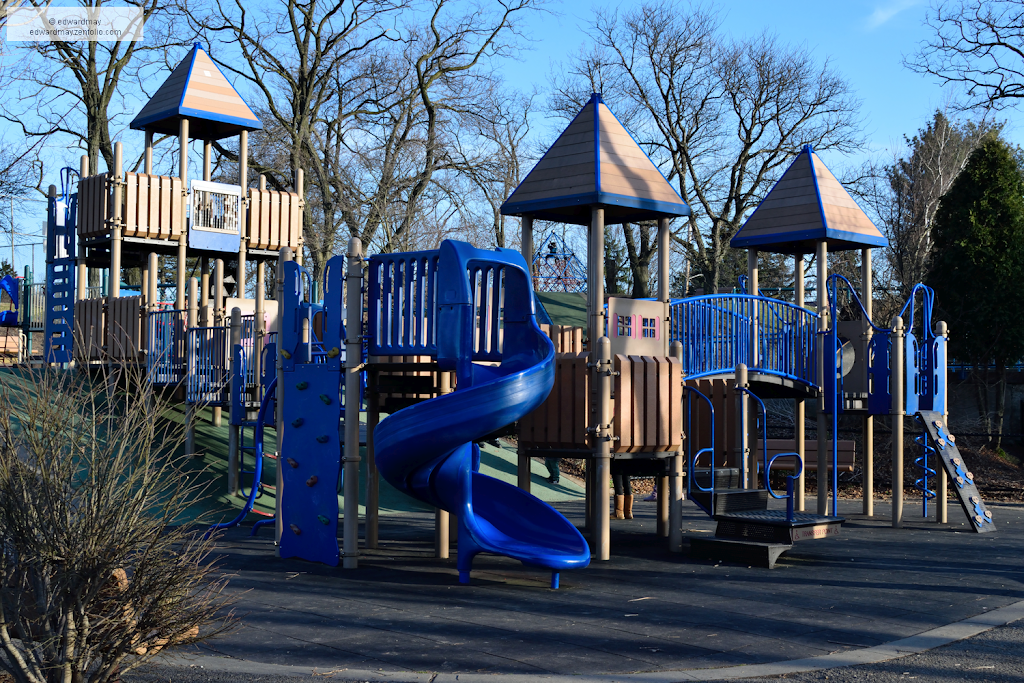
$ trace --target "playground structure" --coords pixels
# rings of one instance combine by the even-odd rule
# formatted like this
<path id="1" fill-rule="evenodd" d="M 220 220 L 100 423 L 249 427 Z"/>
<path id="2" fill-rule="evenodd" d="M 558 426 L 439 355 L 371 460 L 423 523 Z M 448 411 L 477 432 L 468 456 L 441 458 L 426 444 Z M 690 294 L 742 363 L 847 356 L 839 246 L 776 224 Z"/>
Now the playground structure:
<path id="1" fill-rule="evenodd" d="M 438 250 L 370 256 L 365 267 L 358 239 L 327 264 L 319 289 L 301 263 L 302 173 L 291 192 L 248 187 L 247 133 L 261 124 L 197 44 L 131 124 L 146 134 L 145 173 L 124 172 L 119 142 L 113 172 L 87 176 L 89 160 L 83 157 L 77 189 L 50 191 L 44 356 L 49 364 L 143 364 L 153 385 L 178 386 L 192 415 L 199 405 L 230 410 L 228 491 L 246 498 L 239 524 L 263 490 L 264 458 L 274 458 L 276 515 L 254 526 L 273 523 L 280 554 L 350 568 L 359 566 L 359 445 L 366 444 L 365 547 L 378 545 L 379 479 L 436 509 L 435 555 L 448 558 L 453 533 L 457 537 L 459 580 L 467 582 L 476 553 L 499 553 L 551 571 L 554 588 L 560 571 L 610 559 L 609 484 L 612 459 L 636 473 L 657 477 L 658 533 L 675 552 L 682 551 L 681 507 L 688 498 L 718 522 L 717 538 L 691 540 L 693 556 L 740 557 L 769 566 L 794 543 L 838 534 L 837 473 L 854 468 L 853 450 L 835 437 L 842 412 L 864 417 L 864 514 L 873 514 L 873 418 L 893 416 L 893 526 L 902 525 L 902 416 L 916 413 L 922 423 L 919 489 L 945 522 L 947 473 L 976 532 L 995 528 L 946 427 L 944 323 L 931 324 L 931 290 L 915 289 L 923 304 L 915 328 L 915 297 L 890 327 L 871 321 L 871 249 L 885 241 L 810 148 L 805 148 L 733 239 L 732 247 L 748 248 L 748 294 L 717 294 L 670 300 L 668 258 L 658 260 L 658 295 L 653 301 L 604 300 L 604 225 L 652 219 L 658 223 L 658 254 L 669 252 L 669 220 L 690 210 L 596 93 L 502 206 L 503 213 L 522 217 L 522 254 L 445 241 Z M 530 494 L 530 460 L 536 456 L 586 459 L 587 540 L 559 513 Z M 537 325 L 533 290 L 587 291 L 587 329 Z M 478 442 L 511 433 L 518 434 L 518 488 L 480 474 Z M 795 303 L 762 296 L 758 287 L 758 250 L 794 255 Z M 534 250 L 534 219 L 587 226 L 589 246 L 585 269 L 553 232 Z M 211 182 L 211 140 L 239 134 L 239 180 L 235 185 Z M 794 400 L 793 442 L 768 439 L 764 398 Z M 179 135 L 179 177 L 152 173 L 154 132 Z M 861 287 L 827 271 L 828 249 L 861 250 Z M 161 257 L 176 258 L 175 302 L 161 302 L 157 285 Z M 807 400 L 817 402 L 817 456 L 808 463 L 803 417 Z M 204 139 L 203 180 L 187 183 L 189 139 Z M 805 305 L 803 255 L 817 255 L 817 305 Z M 142 295 L 122 297 L 119 272 L 135 264 L 142 270 Z M 88 296 L 87 269 L 107 267 L 111 274 L 104 296 Z M 816 513 L 805 512 L 804 481 L 807 470 L 818 471 Z M 237 259 L 234 299 L 226 296 L 225 254 Z M 265 264 L 276 260 L 277 296 L 266 300 Z M 246 299 L 246 263 L 256 261 L 255 300 Z M 767 473 L 787 470 L 786 492 L 774 491 Z M 861 312 L 858 320 L 835 320 L 840 307 Z M 264 443 L 263 430 L 276 425 L 277 447 Z M 188 259 L 195 257 L 202 277 L 188 277 Z M 770 499 L 785 499 L 786 510 L 768 510 Z M 365 433 L 357 416 L 365 408 Z"/>

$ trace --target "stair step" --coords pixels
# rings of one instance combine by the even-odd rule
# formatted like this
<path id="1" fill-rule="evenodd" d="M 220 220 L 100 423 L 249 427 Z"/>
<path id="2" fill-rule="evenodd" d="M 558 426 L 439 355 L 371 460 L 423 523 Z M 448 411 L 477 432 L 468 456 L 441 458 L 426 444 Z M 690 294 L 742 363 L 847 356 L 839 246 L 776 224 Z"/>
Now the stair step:
<path id="1" fill-rule="evenodd" d="M 691 497 L 707 509 L 711 509 L 712 515 L 718 515 L 751 510 L 759 511 L 768 509 L 768 492 L 762 489 L 737 489 L 715 489 L 715 504 L 712 510 L 710 503 L 710 493 L 695 491 L 691 491 Z"/>
<path id="2" fill-rule="evenodd" d="M 749 510 L 715 515 L 717 523 L 716 538 L 743 541 L 790 544 L 794 542 L 824 538 L 838 535 L 841 525 L 845 522 L 845 518 L 816 515 L 808 513 L 796 513 L 792 521 L 786 520 L 786 513 L 781 510 Z"/>
<path id="3" fill-rule="evenodd" d="M 704 559 L 733 562 L 770 569 L 774 567 L 777 560 L 782 554 L 793 547 L 791 543 L 776 543 L 702 537 L 695 537 L 690 540 L 690 558 L 695 559 Z"/>

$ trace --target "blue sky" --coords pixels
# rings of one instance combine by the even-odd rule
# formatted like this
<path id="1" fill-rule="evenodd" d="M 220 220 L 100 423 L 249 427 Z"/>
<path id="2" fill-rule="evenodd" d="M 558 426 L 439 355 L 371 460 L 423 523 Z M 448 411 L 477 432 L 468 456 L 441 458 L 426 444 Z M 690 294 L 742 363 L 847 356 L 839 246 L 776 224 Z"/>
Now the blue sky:
<path id="1" fill-rule="evenodd" d="M 724 13 L 723 29 L 735 37 L 756 35 L 767 29 L 789 43 L 807 47 L 818 60 L 829 59 L 835 68 L 849 80 L 862 103 L 862 112 L 868 148 L 862 156 L 848 159 L 824 158 L 826 163 L 837 168 L 858 163 L 869 156 L 889 156 L 903 148 L 903 135 L 912 135 L 929 119 L 936 108 L 943 107 L 952 93 L 940 87 L 935 79 L 908 71 L 902 64 L 903 56 L 912 54 L 919 43 L 930 35 L 924 21 L 930 3 L 926 0 L 850 0 L 828 2 L 801 0 L 766 2 L 762 0 L 724 0 L 719 4 Z M 536 40 L 516 64 L 502 69 L 510 84 L 528 91 L 534 84 L 543 89 L 553 68 L 587 40 L 583 32 L 595 8 L 616 7 L 623 11 L 640 3 L 628 0 L 610 3 L 605 0 L 574 0 L 548 6 L 557 14 L 534 18 L 526 29 Z M 1024 143 L 1024 117 L 1010 110 L 999 117 L 1008 121 L 1007 139 L 1018 144 Z M 561 124 L 551 121 L 552 132 Z M 607 102 L 614 111 L 616 103 Z"/>
<path id="2" fill-rule="evenodd" d="M 845 159 L 827 155 L 824 161 L 838 173 L 871 157 L 886 161 L 903 149 L 903 135 L 913 135 L 952 94 L 940 87 L 934 79 L 910 72 L 901 63 L 930 32 L 923 24 L 930 0 L 847 0 L 840 2 L 797 0 L 770 3 L 759 0 L 722 0 L 720 6 L 724 13 L 723 29 L 735 37 L 755 35 L 767 29 L 777 34 L 783 41 L 807 47 L 818 60 L 830 59 L 834 67 L 848 79 L 861 101 L 867 147 L 863 153 Z M 610 5 L 607 0 L 552 0 L 548 6 L 551 12 L 531 17 L 523 29 L 535 40 L 516 58 L 500 67 L 511 86 L 524 90 L 547 90 L 550 74 L 587 40 L 583 30 L 592 16 L 593 8 L 614 6 L 624 10 L 638 3 L 634 0 L 621 0 Z M 1011 142 L 1024 145 L 1024 116 L 1011 110 L 999 114 L 1009 122 L 1005 134 Z M 40 222 L 45 219 L 45 204 L 33 202 L 40 212 L 27 211 L 19 218 L 20 230 L 38 234 Z M 565 122 L 550 119 L 540 121 L 539 139 L 552 140 Z M 15 259 L 19 272 L 30 259 L 30 248 L 19 249 Z M 126 132 L 119 136 L 129 148 L 141 144 L 141 135 Z M 35 269 L 41 276 L 43 265 L 42 249 L 36 248 Z M 0 239 L 0 253 L 8 258 L 9 247 L 4 247 L 7 235 Z M 77 167 L 77 155 L 71 155 L 67 163 Z M 24 236 L 19 242 L 38 241 Z"/>

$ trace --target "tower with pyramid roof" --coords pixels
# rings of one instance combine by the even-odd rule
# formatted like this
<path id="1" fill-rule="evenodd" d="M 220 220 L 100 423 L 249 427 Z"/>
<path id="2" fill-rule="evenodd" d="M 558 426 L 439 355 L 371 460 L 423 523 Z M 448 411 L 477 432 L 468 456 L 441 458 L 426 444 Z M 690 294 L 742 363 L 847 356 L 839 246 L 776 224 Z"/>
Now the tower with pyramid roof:
<path id="1" fill-rule="evenodd" d="M 794 255 L 794 278 L 796 303 L 804 307 L 804 254 L 815 254 L 816 268 L 816 308 L 818 312 L 818 362 L 821 374 L 825 372 L 824 330 L 829 329 L 826 283 L 828 278 L 827 263 L 829 251 L 861 250 L 861 299 L 864 306 L 861 320 L 850 323 L 835 321 L 835 325 L 846 326 L 850 342 L 865 358 L 871 333 L 870 318 L 872 311 L 871 248 L 887 246 L 887 241 L 848 192 L 820 159 L 811 146 L 807 144 L 800 152 L 763 200 L 731 240 L 731 247 L 748 249 L 748 293 L 758 295 L 758 251 Z M 817 432 L 818 436 L 819 472 L 824 470 L 825 454 L 828 448 L 824 392 L 818 398 Z M 796 407 L 797 441 L 799 456 L 803 459 L 804 400 L 797 396 Z M 761 321 L 755 319 L 752 323 L 750 356 L 755 366 L 758 361 L 757 328 Z M 818 486 L 817 514 L 827 513 L 828 487 Z M 844 379 L 849 388 L 867 387 L 867 363 L 863 363 L 865 376 Z M 864 444 L 872 444 L 872 416 L 864 416 Z M 825 382 L 822 374 L 818 384 Z"/>
<path id="2" fill-rule="evenodd" d="M 667 320 L 669 296 L 669 223 L 672 218 L 690 215 L 688 206 L 605 103 L 599 93 L 594 94 L 502 205 L 501 214 L 522 217 L 522 253 L 528 264 L 534 262 L 533 223 L 537 219 L 587 226 L 588 231 L 587 294 L 589 357 L 592 375 L 590 387 L 596 387 L 603 368 L 598 361 L 598 338 L 605 336 L 606 316 L 604 290 L 604 225 L 649 220 L 658 220 L 658 299 L 663 305 L 663 320 Z M 596 438 L 594 454 L 597 466 L 596 480 L 605 484 L 597 493 L 598 500 L 607 500 L 610 448 L 606 440 Z M 596 557 L 607 560 L 610 552 L 606 515 L 598 515 L 595 537 Z M 602 431 L 597 411 L 590 411 L 587 418 L 589 434 Z M 664 344 L 664 356 L 668 355 L 669 337 L 661 334 Z"/>

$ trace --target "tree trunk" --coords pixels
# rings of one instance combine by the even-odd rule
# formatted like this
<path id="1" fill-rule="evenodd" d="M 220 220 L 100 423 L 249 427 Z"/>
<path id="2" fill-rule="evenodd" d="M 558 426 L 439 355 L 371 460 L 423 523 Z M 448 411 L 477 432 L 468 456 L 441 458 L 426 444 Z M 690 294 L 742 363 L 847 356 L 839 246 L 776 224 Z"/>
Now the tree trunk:
<path id="1" fill-rule="evenodd" d="M 1001 440 L 1004 422 L 1006 395 L 1007 373 L 1005 362 L 999 362 L 997 366 L 997 371 L 998 375 L 996 387 L 995 408 L 995 420 L 994 424 L 995 438 L 994 449 L 1001 449 Z"/>

